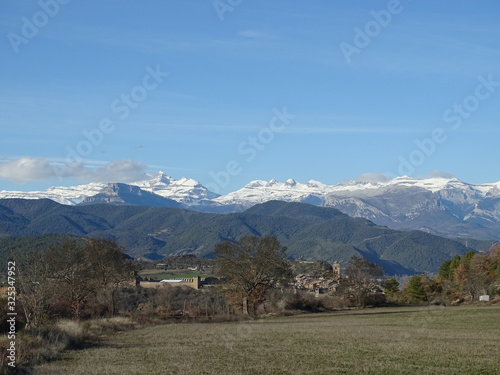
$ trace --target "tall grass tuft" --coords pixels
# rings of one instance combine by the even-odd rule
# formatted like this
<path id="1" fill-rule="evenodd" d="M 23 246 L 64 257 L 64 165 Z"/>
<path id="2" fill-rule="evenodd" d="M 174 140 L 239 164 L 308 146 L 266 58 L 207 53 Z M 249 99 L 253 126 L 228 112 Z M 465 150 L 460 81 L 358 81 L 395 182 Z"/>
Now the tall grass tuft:
<path id="1" fill-rule="evenodd" d="M 23 373 L 27 374 L 32 373 L 32 367 L 44 362 L 49 362 L 59 358 L 63 351 L 70 350 L 80 349 L 99 341 L 103 335 L 110 334 L 119 331 L 129 330 L 135 327 L 130 318 L 114 317 L 116 318 L 90 320 L 82 322 L 64 319 L 37 329 L 33 329 L 19 332 L 16 338 L 16 361 L 17 365 L 14 373 Z M 7 364 L 6 358 L 3 355 L 3 349 L 8 347 L 8 341 L 5 336 L 0 338 L 0 348 L 2 348 L 2 355 L 0 355 L 0 375 L 12 373 Z"/>

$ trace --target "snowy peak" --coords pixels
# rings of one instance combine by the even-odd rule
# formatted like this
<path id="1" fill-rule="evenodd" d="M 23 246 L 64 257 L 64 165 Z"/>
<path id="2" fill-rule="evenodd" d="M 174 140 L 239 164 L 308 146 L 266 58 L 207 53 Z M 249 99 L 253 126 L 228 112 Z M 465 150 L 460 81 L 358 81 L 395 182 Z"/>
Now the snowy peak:
<path id="1" fill-rule="evenodd" d="M 405 176 L 396 178 L 387 183 L 387 184 L 392 186 L 397 185 L 397 186 L 416 187 L 422 188 L 434 192 L 450 188 L 462 188 L 466 186 L 463 182 L 455 178 L 448 179 L 446 178 L 438 178 L 420 179 L 416 179 Z"/>
<path id="2" fill-rule="evenodd" d="M 146 191 L 148 191 L 166 198 L 172 199 L 187 205 L 202 205 L 208 203 L 212 199 L 217 198 L 219 195 L 210 191 L 196 180 L 183 177 L 177 181 L 173 178 L 160 171 L 156 174 L 148 174 L 149 179 L 132 183 L 131 185 L 137 186 Z"/>
<path id="3" fill-rule="evenodd" d="M 159 171 L 158 173 L 154 174 L 148 174 L 146 175 L 150 178 L 146 181 L 151 185 L 155 185 L 160 184 L 169 185 L 176 180 L 174 180 L 174 179 L 163 172 Z"/>
<path id="4" fill-rule="evenodd" d="M 332 197 L 341 198 L 353 198 L 360 199 L 370 197 L 382 197 L 396 192 L 403 193 L 412 190 L 431 193 L 447 199 L 451 197 L 474 204 L 478 199 L 486 197 L 500 197 L 500 183 L 493 184 L 473 185 L 465 183 L 455 178 L 443 178 L 437 177 L 425 179 L 418 179 L 405 176 L 392 179 L 384 178 L 357 179 L 334 185 L 327 185 L 318 181 L 311 180 L 306 183 L 302 183 L 290 178 L 283 183 L 273 179 L 269 181 L 257 180 L 250 182 L 241 189 L 219 197 L 213 201 L 223 206 L 228 204 L 248 207 L 271 200 L 293 201 L 300 202 L 313 202 L 318 205 L 331 205 Z"/>
<path id="5" fill-rule="evenodd" d="M 177 180 L 160 171 L 155 174 L 148 174 L 146 180 L 120 185 L 131 186 L 135 186 L 143 190 L 178 202 L 187 205 L 202 205 L 207 203 L 212 199 L 217 198 L 219 195 L 212 192 L 195 180 L 187 178 L 182 178 Z M 89 183 L 91 184 L 66 187 L 51 187 L 44 191 L 21 192 L 19 191 L 0 191 L 0 198 L 9 198 L 38 199 L 47 198 L 66 205 L 76 205 L 82 203 L 87 197 L 91 197 L 101 193 L 103 189 L 110 188 L 108 184 L 104 183 Z"/>
<path id="6" fill-rule="evenodd" d="M 437 194 L 448 199 L 453 196 L 461 196 L 461 199 L 473 204 L 479 199 L 489 198 L 494 199 L 500 198 L 500 182 L 487 184 L 474 185 L 465 183 L 455 178 L 443 178 L 437 177 L 425 179 L 417 179 L 406 176 L 390 179 L 384 176 L 374 174 L 361 176 L 358 178 L 335 185 L 328 185 L 312 179 L 304 184 L 290 177 L 284 183 L 272 178 L 270 181 L 258 180 L 251 181 L 241 189 L 222 196 L 209 190 L 196 180 L 184 177 L 177 180 L 160 171 L 154 174 L 148 174 L 146 179 L 127 184 L 189 206 L 217 205 L 216 206 L 236 204 L 240 207 L 249 207 L 255 204 L 273 200 L 308 202 L 319 205 L 328 205 L 331 197 L 355 198 L 382 197 L 392 192 L 398 191 L 403 192 L 415 189 Z M 47 198 L 63 204 L 73 205 L 81 203 L 85 198 L 98 194 L 108 184 L 100 183 L 89 183 L 91 184 L 68 187 L 52 187 L 44 191 L 23 192 L 9 191 L 0 191 L 0 198 L 17 198 L 34 199 Z"/>
<path id="7" fill-rule="evenodd" d="M 375 189 L 385 187 L 394 186 L 417 187 L 432 191 L 437 191 L 445 188 L 449 185 L 457 184 L 465 184 L 456 178 L 438 178 L 418 179 L 406 176 L 402 176 L 392 179 L 380 180 L 359 178 L 342 183 L 336 186 L 339 190 L 343 187 L 347 187 L 367 189 L 373 188 Z"/>
<path id="8" fill-rule="evenodd" d="M 174 201 L 183 207 L 188 206 L 204 212 L 234 212 L 273 200 L 289 202 L 301 202 L 321 206 L 336 208 L 349 216 L 366 218 L 380 225 L 385 225 L 395 229 L 413 229 L 430 228 L 434 233 L 446 236 L 481 238 L 500 238 L 500 182 L 474 185 L 449 177 L 436 177 L 421 179 L 404 176 L 391 179 L 386 176 L 375 174 L 364 175 L 357 178 L 334 185 L 328 185 L 315 180 L 310 180 L 305 183 L 290 178 L 283 182 L 273 179 L 268 181 L 260 180 L 251 181 L 242 188 L 223 196 L 213 193 L 196 180 L 184 177 L 177 180 L 162 172 L 147 175 L 144 180 L 128 184 L 111 184 L 95 183 L 70 187 L 53 187 L 44 191 L 24 192 L 0 191 L 0 198 L 51 199 L 62 204 L 75 205 L 83 202 L 88 203 L 135 204 L 158 206 L 170 205 Z"/>
<path id="9" fill-rule="evenodd" d="M 262 180 L 256 180 L 249 183 L 239 190 L 214 199 L 215 202 L 222 205 L 236 205 L 246 207 L 250 207 L 256 204 L 266 202 L 272 200 L 278 200 L 292 202 L 311 202 L 311 198 L 315 202 L 320 203 L 322 194 L 324 196 L 324 184 L 314 181 L 310 181 L 306 184 L 298 182 L 291 178 L 284 182 L 280 182 L 274 179 L 267 182 Z"/>
<path id="10" fill-rule="evenodd" d="M 75 205 L 81 203 L 85 198 L 99 193 L 107 185 L 103 183 L 92 183 L 85 185 L 81 185 L 69 187 L 51 187 L 44 191 L 34 191 L 30 192 L 14 191 L 0 191 L 0 198 L 4 198 L 8 199 L 10 198 L 33 199 L 50 199 L 64 205 Z"/>

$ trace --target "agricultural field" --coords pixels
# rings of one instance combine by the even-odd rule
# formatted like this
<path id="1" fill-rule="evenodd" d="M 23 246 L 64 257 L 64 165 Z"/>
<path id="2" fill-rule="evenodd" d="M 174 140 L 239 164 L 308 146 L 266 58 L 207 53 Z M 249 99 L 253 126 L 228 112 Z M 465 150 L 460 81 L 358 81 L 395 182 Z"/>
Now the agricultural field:
<path id="1" fill-rule="evenodd" d="M 272 317 L 244 322 L 167 324 L 118 333 L 105 339 L 99 347 L 65 353 L 60 360 L 39 366 L 36 373 L 42 375 L 72 374 L 79 375 L 149 374 L 204 375 L 274 374 L 278 375 L 365 374 L 397 375 L 406 374 L 489 374 L 500 374 L 500 306 L 485 306 L 481 307 L 424 307 L 384 308 L 346 311 L 326 314 L 309 314 L 286 317 Z"/>

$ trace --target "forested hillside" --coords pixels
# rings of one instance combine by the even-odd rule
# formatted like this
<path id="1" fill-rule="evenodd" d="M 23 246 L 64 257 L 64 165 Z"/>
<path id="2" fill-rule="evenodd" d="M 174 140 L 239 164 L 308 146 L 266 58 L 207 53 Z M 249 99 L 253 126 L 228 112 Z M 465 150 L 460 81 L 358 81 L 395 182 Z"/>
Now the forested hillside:
<path id="1" fill-rule="evenodd" d="M 352 255 L 360 255 L 377 264 L 382 265 L 388 274 L 410 274 L 418 272 L 436 272 L 443 261 L 456 254 L 463 255 L 472 249 L 476 250 L 489 246 L 486 242 L 472 241 L 468 248 L 464 243 L 418 231 L 403 232 L 376 225 L 366 219 L 350 217 L 335 209 L 315 206 L 302 203 L 289 203 L 273 201 L 255 206 L 241 213 L 225 214 L 209 214 L 169 207 L 157 208 L 133 206 L 98 205 L 76 206 L 65 206 L 46 199 L 40 200 L 0 199 L 0 236 L 19 237 L 59 234 L 111 238 L 122 244 L 130 256 L 157 259 L 174 254 L 190 253 L 211 258 L 215 244 L 224 241 L 235 241 L 247 234 L 276 236 L 288 249 L 288 256 L 294 258 L 314 259 L 346 262 Z M 12 248 L 14 241 L 22 246 L 30 247 L 29 243 L 42 242 L 53 237 L 45 237 L 40 239 L 26 239 L 22 240 L 4 239 L 1 243 L 3 249 Z"/>

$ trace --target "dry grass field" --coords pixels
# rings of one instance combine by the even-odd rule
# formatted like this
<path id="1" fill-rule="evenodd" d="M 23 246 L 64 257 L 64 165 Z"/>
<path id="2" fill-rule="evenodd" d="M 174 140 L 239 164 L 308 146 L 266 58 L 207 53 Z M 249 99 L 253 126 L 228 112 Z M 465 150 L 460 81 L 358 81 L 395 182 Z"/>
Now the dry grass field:
<path id="1" fill-rule="evenodd" d="M 367 374 L 395 375 L 408 374 L 451 374 L 500 374 L 500 307 L 431 307 L 425 308 L 385 308 L 323 314 L 314 314 L 265 319 L 239 323 L 216 323 L 168 324 L 118 333 L 106 339 L 101 347 L 69 352 L 60 360 L 39 366 L 36 373 L 42 375 L 72 374 L 76 375 L 171 374 L 185 375 L 294 374 L 298 375 Z"/>

